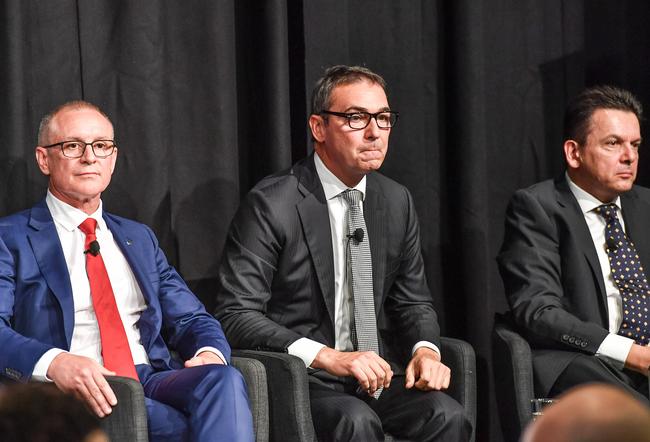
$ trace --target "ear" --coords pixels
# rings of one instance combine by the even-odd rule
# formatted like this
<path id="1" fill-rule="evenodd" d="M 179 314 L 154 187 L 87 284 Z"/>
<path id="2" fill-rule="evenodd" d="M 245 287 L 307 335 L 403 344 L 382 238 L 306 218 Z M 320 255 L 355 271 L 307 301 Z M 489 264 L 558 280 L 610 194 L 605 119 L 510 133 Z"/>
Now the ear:
<path id="1" fill-rule="evenodd" d="M 322 116 L 313 114 L 310 115 L 308 123 L 310 127 L 313 138 L 318 142 L 321 143 L 324 141 L 325 135 L 325 129 L 324 127 L 326 123 Z"/>
<path id="2" fill-rule="evenodd" d="M 575 140 L 566 140 L 563 147 L 564 150 L 565 160 L 569 168 L 576 169 L 581 165 L 580 146 Z"/>
<path id="3" fill-rule="evenodd" d="M 49 176 L 50 174 L 49 165 L 48 150 L 42 147 L 38 146 L 35 149 L 35 153 L 36 161 L 41 171 L 44 175 Z"/>

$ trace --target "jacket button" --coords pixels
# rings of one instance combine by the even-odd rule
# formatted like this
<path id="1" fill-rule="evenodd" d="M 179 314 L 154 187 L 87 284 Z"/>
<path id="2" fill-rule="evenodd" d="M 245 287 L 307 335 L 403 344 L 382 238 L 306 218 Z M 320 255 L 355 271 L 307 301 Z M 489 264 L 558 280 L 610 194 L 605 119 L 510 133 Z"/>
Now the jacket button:
<path id="1" fill-rule="evenodd" d="M 561 338 L 563 341 L 567 341 L 569 338 L 569 336 L 565 334 L 564 335 L 563 334 Z"/>
<path id="2" fill-rule="evenodd" d="M 584 348 L 585 347 L 588 345 L 587 342 L 584 341 L 579 345 Z"/>
<path id="3" fill-rule="evenodd" d="M 570 337 L 568 340 L 569 343 L 572 344 L 575 342 L 575 338 L 574 337 Z"/>

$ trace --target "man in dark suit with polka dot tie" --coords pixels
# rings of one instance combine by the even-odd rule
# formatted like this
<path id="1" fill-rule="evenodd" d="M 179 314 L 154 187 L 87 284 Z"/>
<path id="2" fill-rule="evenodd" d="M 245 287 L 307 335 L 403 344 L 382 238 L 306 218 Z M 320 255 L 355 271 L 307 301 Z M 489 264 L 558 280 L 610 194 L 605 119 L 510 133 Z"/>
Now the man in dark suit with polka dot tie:
<path id="1" fill-rule="evenodd" d="M 630 92 L 610 86 L 587 88 L 568 105 L 564 121 L 564 152 L 567 172 L 556 179 L 542 182 L 516 192 L 507 209 L 505 236 L 498 261 L 513 319 L 532 347 L 536 395 L 553 397 L 577 384 L 589 382 L 603 382 L 618 385 L 648 404 L 648 369 L 650 362 L 648 315 L 649 291 L 646 269 L 650 259 L 650 234 L 646 225 L 650 220 L 650 190 L 634 185 L 639 161 L 641 104 Z"/>

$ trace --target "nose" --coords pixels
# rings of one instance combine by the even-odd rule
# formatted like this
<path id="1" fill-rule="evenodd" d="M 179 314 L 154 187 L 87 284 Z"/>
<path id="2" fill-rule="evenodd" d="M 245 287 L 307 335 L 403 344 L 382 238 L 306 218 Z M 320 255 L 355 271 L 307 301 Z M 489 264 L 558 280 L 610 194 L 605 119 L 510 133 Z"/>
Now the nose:
<path id="1" fill-rule="evenodd" d="M 626 142 L 623 146 L 623 150 L 621 158 L 621 161 L 626 164 L 630 164 L 634 162 L 638 159 L 638 148 L 634 145 Z"/>
<path id="2" fill-rule="evenodd" d="M 375 118 L 371 118 L 369 123 L 367 127 L 365 129 L 365 135 L 367 139 L 369 139 L 373 140 L 379 138 L 380 132 L 382 129 L 377 125 L 376 116 Z"/>
<path id="3" fill-rule="evenodd" d="M 95 156 L 94 151 L 92 147 L 92 144 L 86 144 L 81 159 L 84 163 L 88 163 L 91 164 L 97 161 L 97 157 Z"/>

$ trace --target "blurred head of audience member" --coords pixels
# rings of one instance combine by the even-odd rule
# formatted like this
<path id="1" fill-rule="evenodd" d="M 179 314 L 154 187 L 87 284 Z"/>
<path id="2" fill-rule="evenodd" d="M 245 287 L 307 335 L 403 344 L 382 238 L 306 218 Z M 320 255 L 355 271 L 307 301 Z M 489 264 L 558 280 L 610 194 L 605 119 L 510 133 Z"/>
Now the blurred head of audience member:
<path id="1" fill-rule="evenodd" d="M 523 442 L 607 442 L 618 441 L 650 442 L 650 409 L 622 389 L 603 384 L 585 384 L 572 389 L 557 398 L 557 402 L 544 409 L 544 414 L 534 422 L 529 424 L 522 439 Z"/>
<path id="2" fill-rule="evenodd" d="M 83 403 L 70 395 L 63 393 L 54 384 L 36 383 L 10 385 L 0 389 L 0 439 L 5 441 L 26 442 L 108 442 L 109 440 L 105 432 L 101 429 L 99 419 L 88 410 Z"/>

